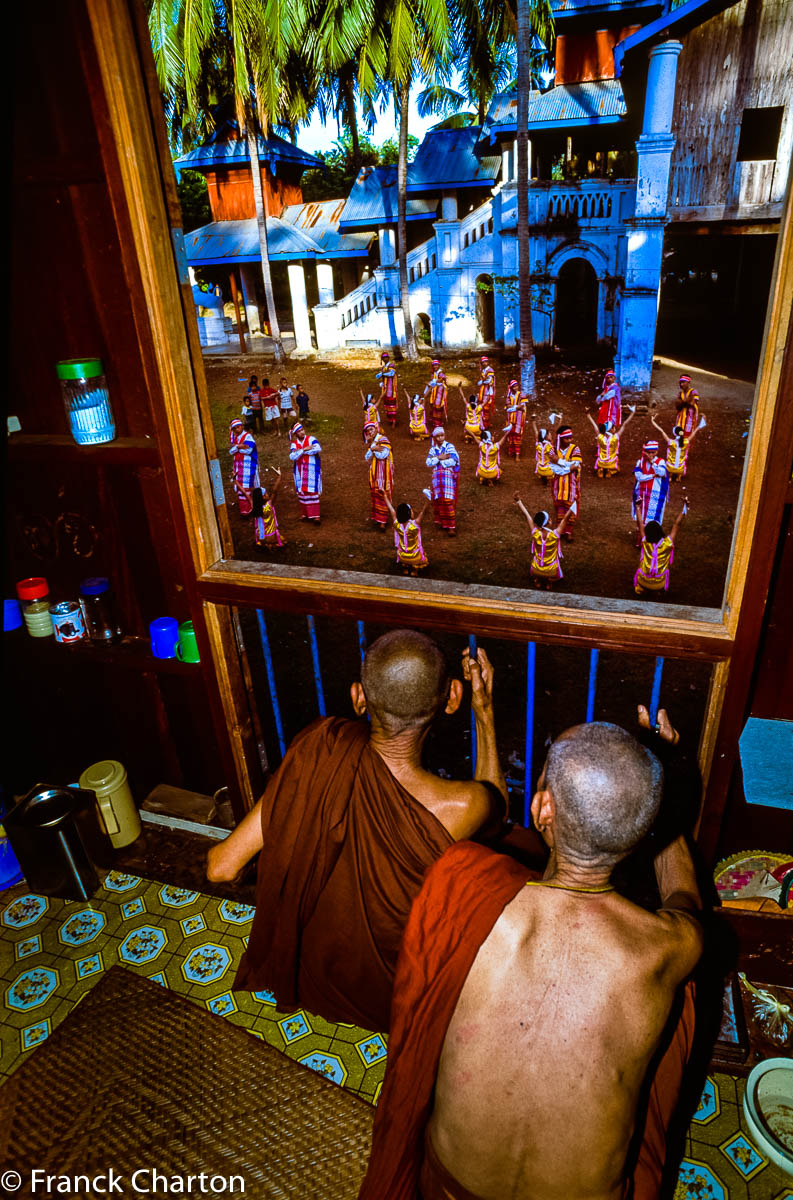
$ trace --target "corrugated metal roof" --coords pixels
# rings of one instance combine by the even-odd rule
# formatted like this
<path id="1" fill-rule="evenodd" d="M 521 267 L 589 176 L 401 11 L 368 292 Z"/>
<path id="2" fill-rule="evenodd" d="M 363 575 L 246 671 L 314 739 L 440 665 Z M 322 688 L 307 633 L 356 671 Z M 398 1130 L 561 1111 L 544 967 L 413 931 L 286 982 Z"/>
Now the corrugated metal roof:
<path id="1" fill-rule="evenodd" d="M 610 123 L 620 120 L 627 110 L 620 82 L 615 79 L 554 86 L 546 92 L 532 92 L 529 104 L 529 131 L 556 126 L 575 126 Z M 500 93 L 493 99 L 484 129 L 490 132 L 491 140 L 499 133 L 507 133 L 517 130 L 517 109 L 514 94 Z"/>
<path id="2" fill-rule="evenodd" d="M 346 203 L 344 199 L 327 200 L 306 202 L 300 205 L 288 206 L 281 215 L 281 221 L 292 226 L 310 239 L 317 246 L 317 256 L 338 257 L 366 257 L 373 235 L 372 231 L 340 232 L 339 220 Z"/>
<path id="3" fill-rule="evenodd" d="M 338 228 L 343 232 L 351 228 L 372 228 L 396 223 L 398 202 L 397 193 L 397 166 L 365 167 L 361 169 L 342 211 Z M 420 199 L 413 197 L 407 201 L 407 219 L 411 221 L 431 219 L 437 214 L 438 199 Z"/>
<path id="4" fill-rule="evenodd" d="M 414 161 L 408 166 L 407 193 L 431 191 L 440 188 L 463 187 L 491 187 L 499 175 L 501 163 L 499 155 L 476 156 L 476 147 L 482 132 L 480 126 L 470 126 L 459 129 L 429 131 L 422 140 Z"/>
<path id="5" fill-rule="evenodd" d="M 333 258 L 366 257 L 372 233 L 341 235 L 328 224 L 309 231 L 300 227 L 299 221 L 311 204 L 291 206 L 278 218 L 267 217 L 267 227 L 269 258 L 274 261 L 292 261 L 310 258 Z M 236 221 L 214 222 L 185 234 L 185 247 L 188 263 L 193 266 L 257 262 L 261 260 L 256 218 Z M 337 208 L 341 201 L 323 202 Z"/>
<path id="6" fill-rule="evenodd" d="M 206 143 L 175 160 L 173 165 L 180 169 L 191 169 L 212 168 L 220 165 L 233 166 L 243 166 L 250 162 L 247 140 L 241 140 L 226 124 Z M 269 163 L 273 168 L 278 161 L 301 166 L 305 169 L 320 168 L 321 162 L 317 158 L 275 134 L 271 132 L 266 138 L 260 135 L 257 140 L 260 161 Z"/>

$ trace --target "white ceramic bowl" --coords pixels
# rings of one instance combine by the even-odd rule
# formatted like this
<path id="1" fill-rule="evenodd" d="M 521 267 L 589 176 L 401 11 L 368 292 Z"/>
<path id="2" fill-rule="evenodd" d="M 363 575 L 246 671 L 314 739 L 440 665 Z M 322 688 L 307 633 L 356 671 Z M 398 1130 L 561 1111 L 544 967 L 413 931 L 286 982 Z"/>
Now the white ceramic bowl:
<path id="1" fill-rule="evenodd" d="M 758 1149 L 784 1172 L 793 1176 L 793 1058 L 771 1058 L 757 1064 L 748 1076 L 743 1102 L 743 1108 L 750 1134 Z"/>

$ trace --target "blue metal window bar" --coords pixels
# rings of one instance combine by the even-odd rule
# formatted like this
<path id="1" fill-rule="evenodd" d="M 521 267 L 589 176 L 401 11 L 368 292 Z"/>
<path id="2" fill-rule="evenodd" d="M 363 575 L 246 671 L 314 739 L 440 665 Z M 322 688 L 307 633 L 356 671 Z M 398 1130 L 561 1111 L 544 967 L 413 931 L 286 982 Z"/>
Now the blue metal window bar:
<path id="1" fill-rule="evenodd" d="M 534 773 L 533 750 L 535 731 L 536 642 L 529 641 L 527 645 L 523 798 L 523 821 L 528 828 L 531 823 L 530 807 L 533 793 Z M 277 738 L 281 757 L 286 754 L 286 741 L 266 621 L 262 610 L 257 609 L 256 613 Z M 314 616 L 307 615 L 307 622 L 318 711 L 321 717 L 326 715 L 326 705 Z M 585 722 L 594 721 L 599 659 L 599 651 L 594 647 L 590 651 Z M 649 709 L 650 727 L 657 725 L 664 664 L 663 657 L 658 656 L 655 660 Z M 356 624 L 360 662 L 363 662 L 367 646 L 365 623 L 359 620 Z M 475 720 L 472 711 L 470 719 L 472 770 L 476 760 L 476 737 Z M 474 658 L 477 652 L 477 638 L 469 634 L 468 643 L 469 654 Z"/>

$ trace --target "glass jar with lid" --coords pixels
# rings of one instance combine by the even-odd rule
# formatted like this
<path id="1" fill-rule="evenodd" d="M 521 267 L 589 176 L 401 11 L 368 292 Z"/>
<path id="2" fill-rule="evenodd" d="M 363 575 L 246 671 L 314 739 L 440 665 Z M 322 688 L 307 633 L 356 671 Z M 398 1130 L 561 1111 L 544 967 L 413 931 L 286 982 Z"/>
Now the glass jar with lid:
<path id="1" fill-rule="evenodd" d="M 118 641 L 121 636 L 121 630 L 116 615 L 110 583 L 108 577 L 90 577 L 82 581 L 79 588 L 81 605 L 88 635 L 92 641 L 102 644 L 109 644 Z"/>
<path id="2" fill-rule="evenodd" d="M 32 637 L 37 638 L 52 636 L 54 631 L 49 609 L 50 607 L 49 586 L 46 579 L 42 577 L 30 577 L 17 583 L 17 594 L 22 607 L 25 624 L 28 632 Z"/>
<path id="3" fill-rule="evenodd" d="M 102 362 L 97 358 L 62 360 L 56 364 L 56 371 L 61 384 L 62 395 L 73 438 L 79 445 L 109 442 L 115 438 L 115 424 Z"/>

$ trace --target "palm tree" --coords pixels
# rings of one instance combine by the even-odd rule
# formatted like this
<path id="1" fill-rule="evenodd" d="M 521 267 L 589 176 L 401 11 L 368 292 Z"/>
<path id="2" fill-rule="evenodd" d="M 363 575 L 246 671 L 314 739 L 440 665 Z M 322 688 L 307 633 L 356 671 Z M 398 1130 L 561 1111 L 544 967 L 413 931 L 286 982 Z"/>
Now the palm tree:
<path id="1" fill-rule="evenodd" d="M 552 19 L 546 0 L 516 0 L 517 16 L 517 57 L 518 61 L 517 98 L 517 223 L 519 278 L 519 351 L 521 392 L 536 400 L 536 367 L 532 329 L 530 245 L 529 231 L 529 189 L 528 130 L 529 102 L 534 66 L 536 70 L 536 53 L 533 49 L 534 38 L 539 35 L 544 44 L 549 44 L 552 27 Z"/>
<path id="2" fill-rule="evenodd" d="M 293 126 L 307 116 L 311 101 L 293 83 L 301 74 L 293 62 L 288 70 L 286 65 L 300 43 L 302 10 L 287 0 L 189 0 L 148 0 L 149 24 L 161 88 L 172 111 L 207 130 L 213 127 L 215 103 L 220 90 L 233 96 L 238 130 L 248 147 L 265 296 L 276 364 L 284 361 L 285 357 L 273 292 L 259 154 L 259 139 L 273 122 Z"/>

